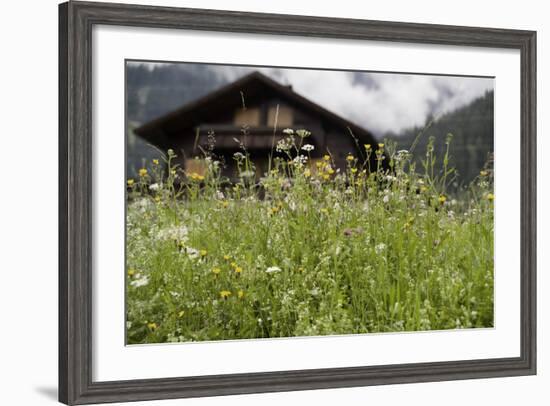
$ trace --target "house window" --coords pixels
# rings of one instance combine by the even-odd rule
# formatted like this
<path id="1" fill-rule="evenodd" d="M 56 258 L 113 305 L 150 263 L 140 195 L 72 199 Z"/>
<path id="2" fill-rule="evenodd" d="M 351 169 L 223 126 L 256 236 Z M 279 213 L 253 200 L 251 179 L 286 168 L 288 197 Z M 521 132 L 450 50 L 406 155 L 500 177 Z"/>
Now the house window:
<path id="1" fill-rule="evenodd" d="M 272 127 L 275 125 L 275 121 L 277 121 L 277 128 L 291 127 L 293 124 L 293 111 L 290 107 L 284 106 L 279 106 L 278 115 L 277 114 L 277 106 L 271 106 L 268 111 L 267 121 L 267 125 Z"/>
<path id="2" fill-rule="evenodd" d="M 206 173 L 206 162 L 202 159 L 196 158 L 188 159 L 190 158 L 186 159 L 185 160 L 185 170 L 188 175 L 190 175 L 194 173 L 198 175 L 204 176 Z"/>
<path id="3" fill-rule="evenodd" d="M 238 109 L 235 113 L 234 120 L 234 124 L 239 126 L 246 125 L 251 126 L 251 127 L 260 125 L 260 108 L 247 108 L 245 109 Z"/>

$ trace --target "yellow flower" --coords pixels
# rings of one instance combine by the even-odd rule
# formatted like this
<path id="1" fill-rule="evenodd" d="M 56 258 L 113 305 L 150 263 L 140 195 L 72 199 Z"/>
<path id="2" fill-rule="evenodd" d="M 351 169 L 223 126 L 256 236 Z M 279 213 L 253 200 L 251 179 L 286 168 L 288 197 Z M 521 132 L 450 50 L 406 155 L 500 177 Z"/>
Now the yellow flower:
<path id="1" fill-rule="evenodd" d="M 233 268 L 236 268 L 237 266 L 238 265 L 234 262 L 231 262 L 230 266 Z"/>
<path id="2" fill-rule="evenodd" d="M 223 201 L 222 204 L 223 208 L 227 208 L 229 206 L 229 202 L 225 201 Z"/>
<path id="3" fill-rule="evenodd" d="M 131 187 L 132 186 L 133 186 L 135 182 L 134 179 L 128 179 L 127 181 L 127 185 Z"/>
<path id="4" fill-rule="evenodd" d="M 152 161 L 154 165 L 159 165 L 159 160 L 157 159 L 153 159 Z"/>
<path id="5" fill-rule="evenodd" d="M 309 178 L 311 176 L 311 172 L 309 168 L 306 168 L 304 172 L 304 176 L 307 178 Z"/>
<path id="6" fill-rule="evenodd" d="M 305 268 L 302 267 L 298 268 L 298 272 L 301 273 L 305 272 L 304 271 L 304 269 Z"/>
<path id="7" fill-rule="evenodd" d="M 325 165 L 325 163 L 321 161 L 317 161 L 319 162 L 316 162 L 316 167 L 319 168 L 320 168 Z"/>
<path id="8" fill-rule="evenodd" d="M 347 161 L 350 162 L 354 160 L 355 158 L 354 159 L 353 155 L 349 154 L 346 158 Z"/>
<path id="9" fill-rule="evenodd" d="M 357 168 L 351 168 L 351 173 L 355 174 L 357 172 Z"/>
<path id="10" fill-rule="evenodd" d="M 200 181 L 204 180 L 205 177 L 202 175 L 198 174 L 195 172 L 194 172 L 189 175 L 189 176 L 192 180 L 196 180 Z"/>
<path id="11" fill-rule="evenodd" d="M 147 327 L 151 330 L 153 331 L 157 329 L 158 327 L 158 326 L 155 322 L 151 322 L 147 324 Z"/>
<path id="12" fill-rule="evenodd" d="M 207 250 L 203 250 L 205 249 L 201 250 L 200 251 L 200 256 L 205 257 L 207 254 Z"/>
<path id="13" fill-rule="evenodd" d="M 438 199 L 438 200 L 441 204 L 445 203 L 446 199 L 447 200 L 446 196 L 442 195 L 440 195 Z"/>
<path id="14" fill-rule="evenodd" d="M 367 151 L 370 151 L 372 147 L 371 144 L 365 144 L 364 146 Z"/>
<path id="15" fill-rule="evenodd" d="M 240 289 L 237 293 L 238 298 L 241 299 L 244 297 L 244 292 L 241 290 Z"/>
<path id="16" fill-rule="evenodd" d="M 322 208 L 321 210 L 320 208 L 320 212 L 324 214 L 328 214 L 328 209 L 324 208 Z"/>
<path id="17" fill-rule="evenodd" d="M 221 271 L 221 269 L 217 267 L 216 267 L 212 269 L 212 273 L 215 273 L 213 274 L 218 275 Z"/>
<path id="18" fill-rule="evenodd" d="M 492 202 L 493 200 L 494 202 L 495 197 L 493 193 L 488 193 L 486 196 L 486 198 L 487 200 Z"/>
<path id="19" fill-rule="evenodd" d="M 330 166 L 327 170 L 327 173 L 330 175 L 334 174 L 334 169 L 331 167 Z"/>
<path id="20" fill-rule="evenodd" d="M 142 167 L 139 171 L 139 176 L 142 177 L 148 176 L 147 175 L 148 173 L 147 169 L 143 168 Z"/>
<path id="21" fill-rule="evenodd" d="M 487 176 L 488 174 L 488 172 L 484 170 L 483 170 L 481 171 L 480 172 L 480 176 Z"/>
<path id="22" fill-rule="evenodd" d="M 231 292 L 227 290 L 224 290 L 220 291 L 220 297 L 225 300 L 226 299 L 231 295 Z"/>
<path id="23" fill-rule="evenodd" d="M 230 260 L 230 256 L 229 255 L 225 255 L 224 254 L 223 259 L 227 261 Z"/>
<path id="24" fill-rule="evenodd" d="M 331 177 L 327 174 L 324 174 L 323 177 L 324 180 L 329 180 L 330 178 Z"/>
<path id="25" fill-rule="evenodd" d="M 154 202 L 158 202 L 157 203 L 161 201 L 161 200 L 160 196 L 156 196 L 154 200 L 156 201 Z"/>
<path id="26" fill-rule="evenodd" d="M 130 276 L 131 277 L 135 275 L 136 271 L 133 269 L 128 269 L 127 273 L 129 277 Z"/>
<path id="27" fill-rule="evenodd" d="M 276 206 L 277 207 L 273 207 L 270 209 L 272 214 L 276 214 L 278 211 L 279 213 L 280 207 Z"/>
<path id="28" fill-rule="evenodd" d="M 234 271 L 236 272 L 234 273 L 240 274 L 242 272 L 242 268 L 237 266 L 238 267 L 235 267 Z"/>
<path id="29" fill-rule="evenodd" d="M 181 310 L 178 314 L 179 319 L 180 318 L 184 316 L 185 312 L 183 309 L 182 312 Z"/>
<path id="30" fill-rule="evenodd" d="M 384 148 L 384 143 L 379 143 L 378 146 L 380 148 Z"/>
<path id="31" fill-rule="evenodd" d="M 172 176 L 176 176 L 177 173 L 176 170 L 172 169 L 170 172 Z"/>
<path id="32" fill-rule="evenodd" d="M 324 155 L 323 158 L 325 161 L 330 161 L 330 156 L 328 155 Z"/>
<path id="33" fill-rule="evenodd" d="M 420 189 L 421 192 L 424 192 L 428 190 L 429 189 L 425 186 L 421 186 Z"/>

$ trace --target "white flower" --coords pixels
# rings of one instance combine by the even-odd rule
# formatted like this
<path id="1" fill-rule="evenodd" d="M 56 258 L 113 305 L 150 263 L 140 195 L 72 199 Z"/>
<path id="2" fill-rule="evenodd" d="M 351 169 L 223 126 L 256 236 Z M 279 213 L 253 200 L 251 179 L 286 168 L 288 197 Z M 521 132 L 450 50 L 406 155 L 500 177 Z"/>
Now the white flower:
<path id="1" fill-rule="evenodd" d="M 149 283 L 149 279 L 148 276 L 141 276 L 143 277 L 139 277 L 130 282 L 130 285 L 136 287 L 140 287 L 145 286 Z"/>
<path id="2" fill-rule="evenodd" d="M 307 152 L 309 152 L 314 150 L 314 146 L 310 144 L 307 144 L 303 145 L 301 149 Z"/>
<path id="3" fill-rule="evenodd" d="M 293 163 L 299 167 L 302 167 L 307 161 L 307 156 L 302 155 L 298 155 L 293 159 Z"/>
<path id="4" fill-rule="evenodd" d="M 247 170 L 249 171 L 245 171 L 241 172 L 239 176 L 244 178 L 248 178 L 256 176 L 254 171 Z"/>
<path id="5" fill-rule="evenodd" d="M 285 128 L 287 129 L 282 130 L 283 133 L 288 135 L 292 135 L 294 133 L 293 129 L 289 128 Z"/>
<path id="6" fill-rule="evenodd" d="M 279 152 L 284 152 L 290 150 L 294 144 L 294 140 L 291 134 L 289 137 L 279 140 L 276 147 L 276 151 Z"/>
<path id="7" fill-rule="evenodd" d="M 186 226 L 170 226 L 172 227 L 165 228 L 160 230 L 157 235 L 157 239 L 162 240 L 173 240 L 177 241 L 186 242 L 188 238 L 188 230 Z"/>
<path id="8" fill-rule="evenodd" d="M 154 191 L 158 191 L 160 187 L 159 187 L 158 183 L 154 183 L 149 186 L 149 190 Z"/>
<path id="9" fill-rule="evenodd" d="M 198 258 L 200 255 L 199 251 L 196 249 L 190 247 L 186 247 L 185 250 L 185 252 L 191 260 Z"/>
<path id="10" fill-rule="evenodd" d="M 384 203 L 388 203 L 390 199 L 389 194 L 385 194 L 387 195 L 384 195 L 383 200 Z"/>
<path id="11" fill-rule="evenodd" d="M 216 190 L 216 195 L 217 199 L 222 200 L 226 197 L 224 195 L 223 193 L 224 192 L 222 192 L 218 190 L 217 192 Z"/>
<path id="12" fill-rule="evenodd" d="M 274 273 L 282 271 L 280 270 L 282 269 L 276 266 L 271 266 L 266 269 L 266 273 Z"/>
<path id="13" fill-rule="evenodd" d="M 386 249 L 386 245 L 384 243 L 380 243 L 375 246 L 375 250 L 376 254 L 381 254 Z"/>
<path id="14" fill-rule="evenodd" d="M 242 152 L 237 152 L 235 153 L 234 154 L 234 158 L 238 160 L 244 159 L 245 158 L 244 154 L 240 153 Z"/>
<path id="15" fill-rule="evenodd" d="M 296 131 L 296 133 L 299 137 L 304 138 L 310 135 L 311 133 L 308 131 L 304 129 L 300 129 Z"/>

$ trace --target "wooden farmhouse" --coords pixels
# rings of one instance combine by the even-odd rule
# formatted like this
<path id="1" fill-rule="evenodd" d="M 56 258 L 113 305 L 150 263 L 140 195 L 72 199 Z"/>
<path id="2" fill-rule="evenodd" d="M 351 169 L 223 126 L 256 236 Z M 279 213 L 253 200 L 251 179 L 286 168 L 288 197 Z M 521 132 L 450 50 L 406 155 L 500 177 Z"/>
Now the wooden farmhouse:
<path id="1" fill-rule="evenodd" d="M 364 156 L 364 144 L 370 144 L 374 146 L 376 141 L 370 132 L 296 93 L 291 86 L 286 86 L 258 72 L 253 72 L 176 110 L 143 125 L 135 130 L 136 134 L 163 151 L 173 149 L 178 156 L 179 164 L 188 171 L 200 171 L 200 159 L 196 159 L 208 143 L 209 133 L 215 135 L 215 144 L 214 153 L 225 162 L 224 175 L 233 178 L 236 172 L 233 154 L 241 150 L 235 139 L 243 142 L 255 165 L 257 176 L 261 176 L 267 169 L 269 156 L 274 146 L 284 135 L 283 130 L 287 128 L 308 130 L 312 134 L 303 141 L 314 146 L 314 150 L 310 152 L 312 160 L 321 159 L 324 154 L 330 153 L 337 168 L 345 168 L 347 155 L 352 154 L 357 157 Z M 246 136 L 242 135 L 245 128 Z M 274 152 L 274 156 L 281 155 Z"/>

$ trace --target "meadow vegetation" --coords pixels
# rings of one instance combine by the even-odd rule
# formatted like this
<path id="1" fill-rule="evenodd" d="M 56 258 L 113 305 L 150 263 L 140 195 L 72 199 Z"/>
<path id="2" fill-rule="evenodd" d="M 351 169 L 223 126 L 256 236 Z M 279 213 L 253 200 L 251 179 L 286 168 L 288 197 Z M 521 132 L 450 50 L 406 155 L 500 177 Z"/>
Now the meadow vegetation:
<path id="1" fill-rule="evenodd" d="M 413 144 L 409 150 L 397 150 L 393 144 L 362 145 L 360 156 L 348 155 L 345 170 L 338 170 L 329 151 L 320 159 L 310 158 L 314 147 L 308 143 L 308 131 L 287 129 L 270 156 L 268 171 L 259 179 L 245 145 L 234 155 L 238 180 L 231 182 L 222 176 L 222 163 L 216 156 L 214 135 L 201 157 L 205 171 L 189 173 L 176 164 L 176 153 L 170 150 L 163 161 L 149 160 L 134 178 L 127 180 L 127 338 L 128 344 L 409 331 L 482 327 L 493 327 L 493 196 L 491 167 L 483 169 L 468 188 L 450 194 L 448 186 L 455 176 L 448 152 L 437 158 L 429 141 L 418 167 Z"/>

